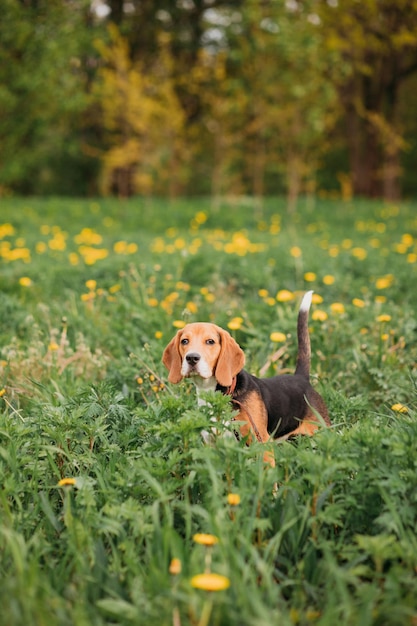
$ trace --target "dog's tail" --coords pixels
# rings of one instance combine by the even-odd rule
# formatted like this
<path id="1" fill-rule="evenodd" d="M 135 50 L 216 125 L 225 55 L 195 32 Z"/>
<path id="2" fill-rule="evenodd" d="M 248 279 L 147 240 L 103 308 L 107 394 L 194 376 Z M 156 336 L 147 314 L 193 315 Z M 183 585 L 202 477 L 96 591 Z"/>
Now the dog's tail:
<path id="1" fill-rule="evenodd" d="M 308 327 L 308 322 L 309 312 L 312 300 L 313 291 L 307 291 L 302 300 L 299 310 L 297 326 L 298 346 L 298 351 L 295 374 L 301 375 L 309 379 L 310 373 L 311 348 Z"/>

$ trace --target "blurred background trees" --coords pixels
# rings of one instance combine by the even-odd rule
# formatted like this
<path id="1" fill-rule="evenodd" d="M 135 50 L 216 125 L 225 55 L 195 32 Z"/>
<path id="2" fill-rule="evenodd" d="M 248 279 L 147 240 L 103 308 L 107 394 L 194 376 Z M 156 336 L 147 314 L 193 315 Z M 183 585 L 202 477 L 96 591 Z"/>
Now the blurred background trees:
<path id="1" fill-rule="evenodd" d="M 286 193 L 291 208 L 300 194 L 324 191 L 394 199 L 417 191 L 415 172 L 417 127 L 417 0 L 262 0 L 3 0 L 0 24 L 0 192 L 43 194 L 151 194 L 175 196 L 181 194 L 248 194 L 261 195 Z"/>

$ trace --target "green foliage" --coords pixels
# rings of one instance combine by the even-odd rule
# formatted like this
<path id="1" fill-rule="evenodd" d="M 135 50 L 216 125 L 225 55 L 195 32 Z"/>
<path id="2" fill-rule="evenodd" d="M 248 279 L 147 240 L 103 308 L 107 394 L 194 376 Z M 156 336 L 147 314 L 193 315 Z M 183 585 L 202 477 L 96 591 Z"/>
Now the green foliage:
<path id="1" fill-rule="evenodd" d="M 417 569 L 416 375 L 416 292 L 413 288 L 417 258 L 415 206 L 357 202 L 349 204 L 319 202 L 288 218 L 280 201 L 269 198 L 261 215 L 249 202 L 212 209 L 206 201 L 103 202 L 50 200 L 3 201 L 0 229 L 0 254 L 2 263 L 0 383 L 0 529 L 2 620 L 8 624 L 96 624 L 285 624 L 412 625 L 416 619 Z M 310 318 L 314 383 L 327 399 L 333 425 L 313 437 L 267 445 L 275 454 L 276 468 L 264 467 L 264 445 L 236 440 L 229 401 L 220 394 L 207 394 L 207 405 L 198 408 L 193 384 L 168 385 L 160 354 L 177 327 L 187 321 L 212 319 L 231 330 L 246 351 L 248 369 L 269 374 L 293 370 L 296 350 L 295 333 L 297 303 L 302 292 L 313 287 L 316 295 Z M 229 579 L 230 587 L 212 593 L 193 587 L 192 578 L 208 569 Z M 195 533 L 214 535 L 219 541 L 211 547 L 196 543 Z M 213 445 L 204 445 L 200 430 L 216 429 Z M 172 568 L 172 559 L 179 559 L 182 571 Z"/>

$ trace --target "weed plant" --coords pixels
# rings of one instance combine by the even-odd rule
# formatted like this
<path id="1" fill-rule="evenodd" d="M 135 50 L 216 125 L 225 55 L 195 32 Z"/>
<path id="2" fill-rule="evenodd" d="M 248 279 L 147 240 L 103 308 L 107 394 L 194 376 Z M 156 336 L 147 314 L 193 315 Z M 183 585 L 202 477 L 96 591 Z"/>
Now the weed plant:
<path id="1" fill-rule="evenodd" d="M 1 296 L 0 301 L 0 623 L 9 626 L 195 625 L 280 626 L 294 625 L 413 626 L 417 623 L 417 430 L 416 399 L 417 221 L 415 204 L 388 205 L 377 202 L 317 201 L 288 216 L 280 199 L 268 199 L 261 210 L 249 199 L 231 201 L 214 210 L 206 200 L 153 201 L 2 199 L 0 209 Z M 268 445 L 276 457 L 275 469 L 263 466 L 263 445 L 236 440 L 230 405 L 221 394 L 210 394 L 207 406 L 198 408 L 192 384 L 168 385 L 161 361 L 162 350 L 178 328 L 188 321 L 211 320 L 229 329 L 245 350 L 248 370 L 265 375 L 292 371 L 295 363 L 297 306 L 306 289 L 316 292 L 310 318 L 313 382 L 327 400 L 333 425 L 313 437 Z M 216 419 L 215 445 L 204 445 L 199 432 L 212 426 Z"/>

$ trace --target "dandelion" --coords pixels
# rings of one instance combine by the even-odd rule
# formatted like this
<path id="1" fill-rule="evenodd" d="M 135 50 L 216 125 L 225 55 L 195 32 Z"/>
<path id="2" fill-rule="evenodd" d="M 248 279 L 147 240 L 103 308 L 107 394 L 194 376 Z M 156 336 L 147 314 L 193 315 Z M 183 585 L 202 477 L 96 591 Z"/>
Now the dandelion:
<path id="1" fill-rule="evenodd" d="M 316 293 L 313 293 L 312 298 L 312 303 L 317 304 L 321 304 L 323 301 L 323 297 Z"/>
<path id="2" fill-rule="evenodd" d="M 378 278 L 375 283 L 376 288 L 380 290 L 385 289 L 391 286 L 393 282 L 394 278 L 393 275 L 389 274 L 385 276 Z"/>
<path id="3" fill-rule="evenodd" d="M 395 411 L 396 412 L 401 413 L 403 414 L 408 413 L 409 410 L 408 407 L 400 403 L 397 403 L 391 406 L 391 410 Z"/>
<path id="4" fill-rule="evenodd" d="M 24 287 L 29 287 L 32 285 L 32 281 L 29 277 L 25 276 L 19 279 L 19 284 Z"/>
<path id="5" fill-rule="evenodd" d="M 285 342 L 287 337 L 286 336 L 284 333 L 280 332 L 272 332 L 270 335 L 270 339 L 271 341 L 276 343 Z"/>
<path id="6" fill-rule="evenodd" d="M 293 258 L 300 258 L 302 255 L 302 251 L 300 247 L 298 246 L 294 246 L 290 248 L 290 253 Z"/>
<path id="7" fill-rule="evenodd" d="M 169 568 L 169 573 L 173 575 L 177 575 L 181 573 L 182 568 L 182 564 L 180 559 L 178 558 L 173 558 L 171 561 Z"/>
<path id="8" fill-rule="evenodd" d="M 219 540 L 218 539 L 215 535 L 204 533 L 198 533 L 193 536 L 193 540 L 197 543 L 201 545 L 210 546 L 217 544 Z"/>
<path id="9" fill-rule="evenodd" d="M 86 287 L 91 291 L 94 291 L 96 288 L 97 284 L 96 280 L 92 279 L 90 279 L 85 282 Z"/>
<path id="10" fill-rule="evenodd" d="M 328 315 L 325 311 L 318 309 L 312 312 L 312 318 L 314 321 L 318 321 L 322 322 L 327 320 L 328 319 Z"/>
<path id="11" fill-rule="evenodd" d="M 352 304 L 357 307 L 359 308 L 363 308 L 365 307 L 365 303 L 362 299 L 356 298 L 355 297 L 352 301 Z"/>
<path id="12" fill-rule="evenodd" d="M 262 298 L 266 298 L 270 295 L 269 294 L 268 290 L 263 288 L 258 290 L 258 295 Z"/>
<path id="13" fill-rule="evenodd" d="M 6 392 L 5 388 L 1 388 L 3 389 L 0 389 L 0 398 L 4 396 L 6 393 Z"/>
<path id="14" fill-rule="evenodd" d="M 332 275 L 325 275 L 323 278 L 323 283 L 328 286 L 332 285 L 335 281 L 335 277 Z"/>
<path id="15" fill-rule="evenodd" d="M 304 275 L 304 280 L 307 282 L 313 282 L 315 281 L 317 277 L 315 273 L 313 272 L 306 272 Z"/>
<path id="16" fill-rule="evenodd" d="M 138 377 L 137 376 L 136 381 L 138 385 L 142 385 L 143 383 L 144 382 L 142 377 Z"/>
<path id="17" fill-rule="evenodd" d="M 48 350 L 51 351 L 57 351 L 59 349 L 59 345 L 55 342 L 51 342 L 48 347 Z"/>
<path id="18" fill-rule="evenodd" d="M 74 478 L 66 477 L 68 478 L 63 478 L 59 481 L 57 486 L 59 487 L 74 486 L 76 485 L 76 479 Z"/>
<path id="19" fill-rule="evenodd" d="M 367 251 L 363 248 L 359 247 L 356 247 L 352 249 L 352 255 L 359 260 L 363 260 L 366 259 L 367 255 Z"/>
<path id="20" fill-rule="evenodd" d="M 283 289 L 278 292 L 276 296 L 276 300 L 279 302 L 288 302 L 294 299 L 294 295 L 291 291 L 284 289 Z"/>
<path id="21" fill-rule="evenodd" d="M 185 327 L 186 323 L 182 320 L 174 320 L 173 322 L 173 326 L 176 328 L 181 329 Z"/>
<path id="22" fill-rule="evenodd" d="M 339 314 L 343 314 L 345 312 L 345 308 L 343 304 L 344 303 L 337 302 L 335 302 L 331 304 L 330 307 L 333 313 Z"/>
<path id="23" fill-rule="evenodd" d="M 391 320 L 391 316 L 387 314 L 381 314 L 383 315 L 379 315 L 376 319 L 376 321 L 381 323 L 386 322 L 392 321 Z"/>
<path id="24" fill-rule="evenodd" d="M 161 339 L 163 337 L 163 333 L 160 331 L 156 331 L 154 335 L 155 338 L 157 339 Z"/>
<path id="25" fill-rule="evenodd" d="M 230 585 L 230 580 L 225 576 L 219 574 L 208 572 L 209 573 L 199 574 L 195 576 L 191 579 L 191 586 L 197 589 L 213 592 L 217 591 L 226 590 Z"/>
<path id="26" fill-rule="evenodd" d="M 234 317 L 229 321 L 227 325 L 229 329 L 234 330 L 238 330 L 242 327 L 243 321 L 244 321 L 242 317 Z"/>
<path id="27" fill-rule="evenodd" d="M 241 500 L 240 495 L 236 493 L 229 493 L 227 496 L 227 500 L 229 505 L 232 506 L 237 506 L 240 504 Z"/>

